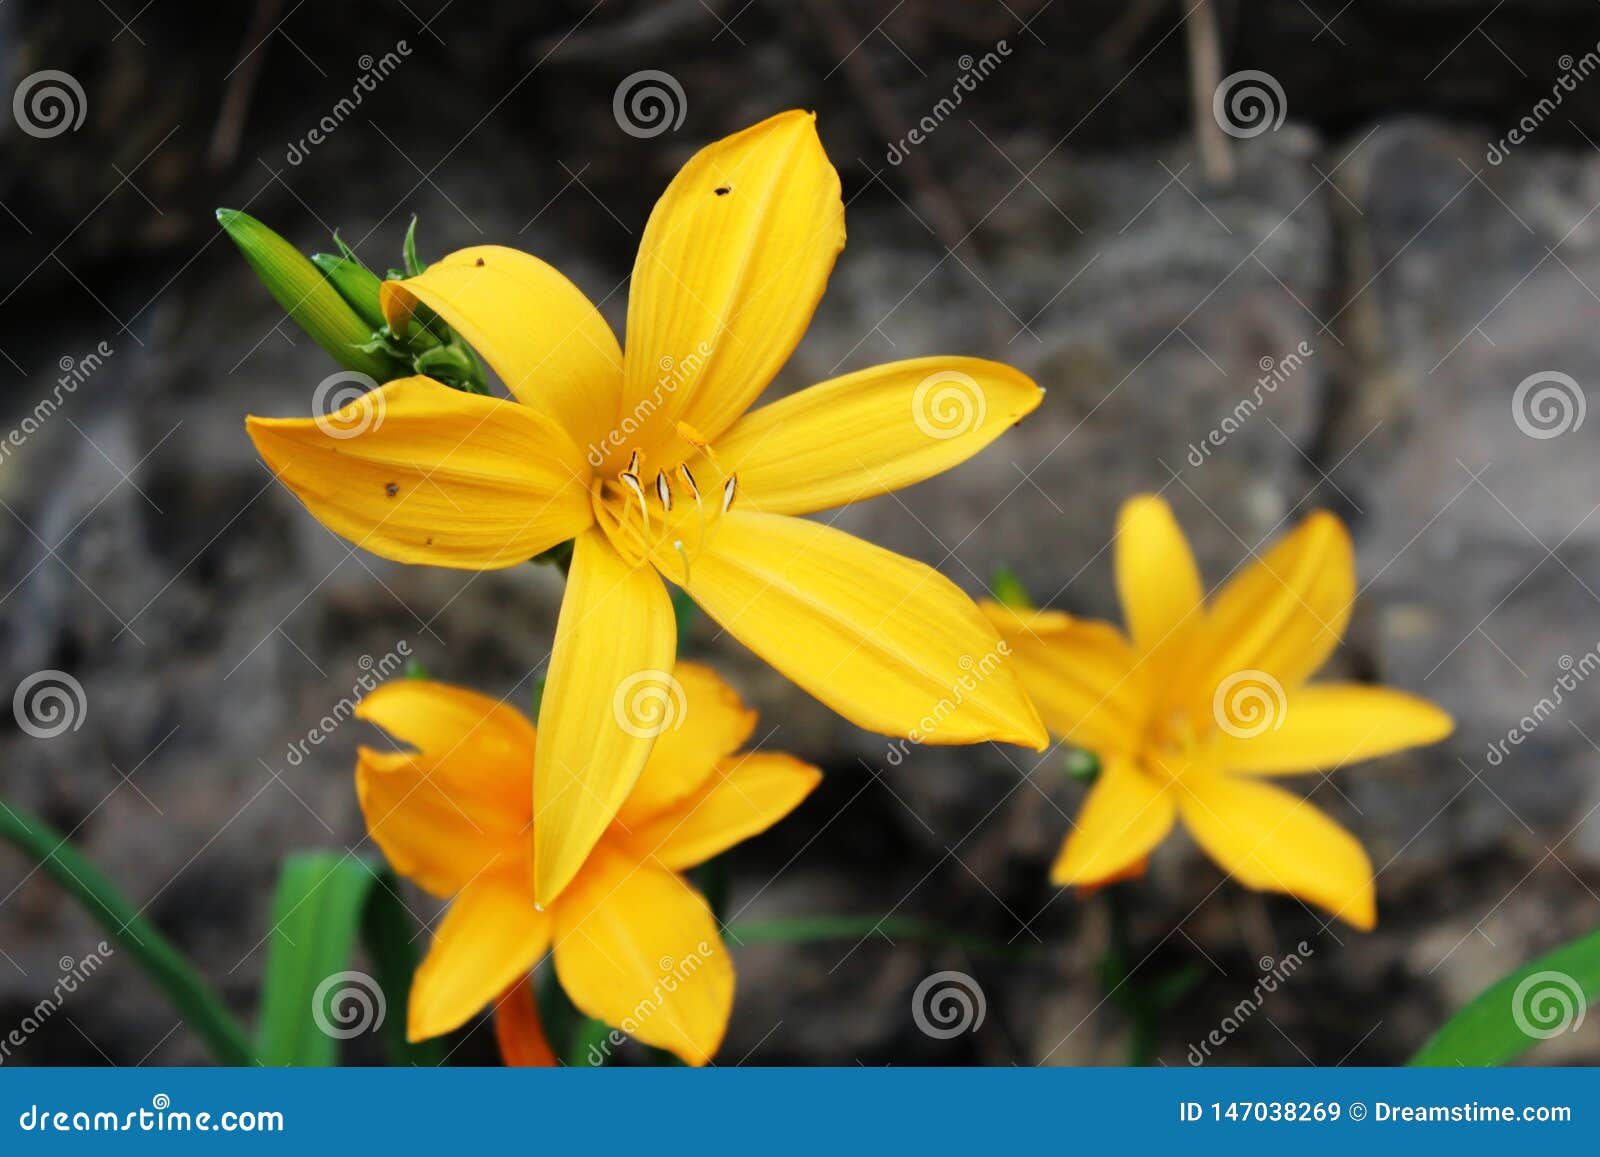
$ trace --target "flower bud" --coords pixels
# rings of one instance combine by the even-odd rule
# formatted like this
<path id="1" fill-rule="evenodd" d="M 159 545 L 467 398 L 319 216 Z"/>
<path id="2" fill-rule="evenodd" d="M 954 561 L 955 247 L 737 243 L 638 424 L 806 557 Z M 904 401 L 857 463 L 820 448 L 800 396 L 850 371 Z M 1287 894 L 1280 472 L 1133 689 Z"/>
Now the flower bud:
<path id="1" fill-rule="evenodd" d="M 266 288 L 297 324 L 344 368 L 369 375 L 380 383 L 409 374 L 410 368 L 389 356 L 359 348 L 372 338 L 372 328 L 312 263 L 283 238 L 251 216 L 237 210 L 218 209 L 216 218 Z"/>

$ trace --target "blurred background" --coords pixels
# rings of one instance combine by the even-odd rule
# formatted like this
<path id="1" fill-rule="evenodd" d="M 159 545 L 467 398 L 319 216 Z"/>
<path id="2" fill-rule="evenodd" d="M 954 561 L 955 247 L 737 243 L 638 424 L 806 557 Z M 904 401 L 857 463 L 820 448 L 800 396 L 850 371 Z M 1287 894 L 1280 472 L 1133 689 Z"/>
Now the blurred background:
<path id="1" fill-rule="evenodd" d="M 366 672 L 404 645 L 433 675 L 528 703 L 552 634 L 560 578 L 536 566 L 479 575 L 400 566 L 350 551 L 270 479 L 243 433 L 243 414 L 304 415 L 331 362 L 282 315 L 213 221 L 218 204 L 247 209 L 307 251 L 331 249 L 334 228 L 377 271 L 394 266 L 412 212 L 424 257 L 483 241 L 530 249 L 569 274 L 621 331 L 632 255 L 655 196 L 698 146 L 785 107 L 810 107 L 844 184 L 850 239 L 808 336 L 767 397 L 882 360 L 944 352 L 1010 360 L 1049 389 L 1040 411 L 964 469 L 843 513 L 839 525 L 934 565 L 976 595 L 1009 563 L 1041 604 L 1115 618 L 1108 542 L 1121 499 L 1155 489 L 1172 500 L 1213 583 L 1268 537 L 1319 505 L 1350 521 L 1364 590 L 1335 670 L 1430 696 L 1460 721 L 1447 744 L 1299 783 L 1361 838 L 1378 868 L 1379 930 L 1362 936 L 1286 898 L 1245 892 L 1177 838 L 1125 899 L 1135 984 L 1106 998 L 1107 909 L 1047 883 L 1047 867 L 1082 797 L 1056 752 L 921 748 L 900 762 L 700 620 L 689 650 L 717 664 L 761 712 L 767 744 L 819 762 L 826 784 L 791 819 L 732 854 L 730 910 L 740 919 L 860 913 L 925 918 L 986 944 L 936 947 L 892 938 L 738 949 L 739 993 L 722 1063 L 1120 1064 L 1134 1030 L 1127 991 L 1182 991 L 1160 1020 L 1154 1057 L 1177 1066 L 1289 952 L 1304 965 L 1210 1052 L 1214 1064 L 1386 1064 L 1404 1060 L 1458 1004 L 1509 969 L 1600 922 L 1600 687 L 1559 688 L 1600 659 L 1600 419 L 1582 420 L 1600 359 L 1600 9 L 1590 0 L 1213 2 L 1184 21 L 1195 0 L 731 0 L 194 4 L 121 0 L 72 6 L 13 0 L 0 8 L 0 78 L 15 100 L 0 137 L 0 693 L 58 671 L 81 686 L 70 726 L 43 738 L 0 711 L 0 794 L 55 823 L 194 959 L 241 1016 L 252 1016 L 276 863 L 289 849 L 365 845 L 350 770 L 365 725 L 348 722 L 296 762 L 288 755 Z M 7 1059 L 12 1063 L 202 1063 L 205 1051 L 129 959 L 116 957 Z M 0 847 L 0 1033 L 17 1024 L 102 932 L 23 856 Z M 911 1006 L 919 982 L 943 969 L 964 971 L 984 993 L 984 1023 L 947 1040 L 920 1031 Z M 1592 1023 L 1529 1054 L 1537 1063 L 1600 1062 L 1600 1027 Z M 455 1059 L 491 1061 L 491 1033 L 477 1029 Z"/>

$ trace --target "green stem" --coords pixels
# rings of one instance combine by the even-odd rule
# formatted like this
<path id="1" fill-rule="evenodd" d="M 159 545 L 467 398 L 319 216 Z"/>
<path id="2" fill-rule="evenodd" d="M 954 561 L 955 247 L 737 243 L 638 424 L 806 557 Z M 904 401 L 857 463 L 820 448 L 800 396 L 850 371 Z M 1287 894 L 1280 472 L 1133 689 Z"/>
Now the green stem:
<path id="1" fill-rule="evenodd" d="M 1108 995 L 1123 1011 L 1129 1021 L 1128 1064 L 1141 1067 L 1149 1065 L 1156 1051 L 1157 1039 L 1156 1015 L 1141 984 L 1133 975 L 1134 959 L 1124 891 L 1121 886 L 1113 884 L 1103 888 L 1108 922 L 1108 945 L 1102 961 L 1102 978 Z"/>
<path id="2" fill-rule="evenodd" d="M 951 931 L 913 918 L 888 916 L 825 916 L 735 922 L 726 926 L 724 932 L 727 940 L 736 946 L 751 943 L 774 942 L 798 943 L 834 940 L 859 939 L 878 934 L 890 939 L 960 947 L 975 955 L 1015 959 L 1026 954 L 1025 947 L 1004 944 Z"/>
<path id="3" fill-rule="evenodd" d="M 165 991 L 189 1026 L 208 1044 L 217 1061 L 228 1066 L 252 1066 L 254 1058 L 247 1033 L 228 1011 L 220 999 L 176 949 L 113 885 L 94 865 L 45 822 L 0 801 L 0 837 L 13 844 L 33 859 L 89 912 L 141 964 L 149 976 Z"/>

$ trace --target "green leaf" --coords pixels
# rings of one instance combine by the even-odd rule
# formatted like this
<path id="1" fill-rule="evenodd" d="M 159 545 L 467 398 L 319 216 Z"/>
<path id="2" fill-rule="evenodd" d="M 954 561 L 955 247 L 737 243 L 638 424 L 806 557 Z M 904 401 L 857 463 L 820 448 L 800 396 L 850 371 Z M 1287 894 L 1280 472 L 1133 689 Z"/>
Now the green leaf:
<path id="1" fill-rule="evenodd" d="M 417 214 L 413 214 L 408 225 L 403 244 L 403 260 L 407 276 L 412 277 L 418 276 L 426 270 L 427 265 L 418 258 L 415 236 L 418 220 Z"/>
<path id="2" fill-rule="evenodd" d="M 1448 1020 L 1408 1063 L 1414 1066 L 1480 1066 L 1505 1064 L 1542 1040 L 1574 1029 L 1587 1006 L 1600 997 L 1600 929 L 1518 968 L 1480 994 Z"/>
<path id="3" fill-rule="evenodd" d="M 247 1034 L 213 991 L 180 953 L 92 863 L 67 842 L 67 838 L 42 821 L 15 807 L 0 801 L 0 836 L 32 859 L 70 895 L 125 949 L 172 1001 L 188 1027 L 204 1040 L 219 1064 L 248 1067 L 254 1058 Z"/>
<path id="4" fill-rule="evenodd" d="M 330 1066 L 337 1063 L 342 1040 L 378 1030 L 384 1033 L 392 1064 L 437 1064 L 441 1058 L 439 1044 L 408 1046 L 403 1039 L 410 983 L 417 962 L 410 921 L 400 901 L 392 873 L 347 853 L 313 852 L 293 855 L 284 860 L 274 900 L 270 941 L 264 978 L 257 1049 L 260 1064 L 275 1066 Z M 364 937 L 375 976 L 350 967 L 358 935 Z"/>
<path id="5" fill-rule="evenodd" d="M 363 916 L 362 938 L 382 991 L 386 994 L 391 1012 L 382 1025 L 390 1064 L 398 1066 L 439 1066 L 447 1059 L 444 1038 L 433 1038 L 413 1044 L 406 1040 L 406 1025 L 411 985 L 420 956 L 415 923 L 398 893 L 398 879 L 386 866 L 376 873 Z"/>
<path id="6" fill-rule="evenodd" d="M 359 316 L 313 263 L 273 230 L 239 210 L 217 209 L 216 218 L 266 288 L 289 316 L 345 369 L 366 374 L 379 384 L 410 373 L 410 367 L 381 354 L 365 352 L 360 347 L 372 339 L 372 328 Z"/>

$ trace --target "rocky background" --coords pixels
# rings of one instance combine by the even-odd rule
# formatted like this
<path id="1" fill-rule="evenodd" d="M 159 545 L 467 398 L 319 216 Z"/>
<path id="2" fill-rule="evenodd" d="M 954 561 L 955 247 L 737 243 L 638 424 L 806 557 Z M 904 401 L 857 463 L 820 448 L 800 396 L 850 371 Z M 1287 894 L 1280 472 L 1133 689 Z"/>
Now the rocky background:
<path id="1" fill-rule="evenodd" d="M 761 711 L 771 742 L 823 764 L 826 784 L 790 821 L 733 854 L 731 916 L 887 914 L 930 920 L 977 941 L 938 947 L 890 938 L 739 949 L 740 993 L 723 1063 L 1121 1063 L 1139 1022 L 1126 996 L 1190 980 L 1155 1032 L 1155 1058 L 1175 1066 L 1251 992 L 1263 963 L 1308 945 L 1304 967 L 1212 1054 L 1227 1065 L 1402 1062 L 1454 1007 L 1503 972 L 1600 922 L 1600 690 L 1581 687 L 1497 765 L 1486 752 L 1600 642 L 1600 422 L 1580 423 L 1584 388 L 1600 379 L 1600 77 L 1600 12 L 1590 0 L 1218 3 L 1220 73 L 1265 72 L 1281 92 L 1282 125 L 1198 151 L 1182 2 L 866 0 L 460 3 L 55 5 L 15 0 L 0 9 L 0 78 L 11 93 L 42 69 L 69 73 L 84 93 L 81 126 L 45 137 L 0 119 L 0 426 L 12 431 L 73 374 L 59 410 L 0 458 L 0 692 L 47 668 L 69 672 L 85 690 L 79 728 L 39 740 L 0 711 L 0 795 L 45 816 L 125 889 L 249 1018 L 277 860 L 290 848 L 359 846 L 351 722 L 296 767 L 285 756 L 371 665 L 404 643 L 433 674 L 500 694 L 526 691 L 548 649 L 560 584 L 541 567 L 477 575 L 397 566 L 347 549 L 269 480 L 242 431 L 244 413 L 303 414 L 330 364 L 276 309 L 213 223 L 214 206 L 246 207 L 308 250 L 328 248 L 334 227 L 377 269 L 393 265 L 411 212 L 426 254 L 487 240 L 534 250 L 574 277 L 621 330 L 632 252 L 655 195 L 697 145 L 788 106 L 811 107 L 845 184 L 850 240 L 813 327 L 774 392 L 889 358 L 944 351 L 1008 358 L 1049 388 L 1041 411 L 963 470 L 844 513 L 840 524 L 937 566 L 975 594 L 1008 562 L 1042 603 L 1114 617 L 1107 544 L 1117 503 L 1135 490 L 1164 490 L 1218 581 L 1284 519 L 1327 505 L 1351 521 L 1365 587 L 1339 668 L 1428 694 L 1460 720 L 1448 744 L 1305 784 L 1362 838 L 1379 868 L 1380 928 L 1363 937 L 1286 899 L 1243 892 L 1177 839 L 1126 898 L 1133 983 L 1108 999 L 1101 972 L 1111 936 L 1104 901 L 1050 888 L 1045 870 L 1082 794 L 1059 762 L 1012 749 L 920 750 L 896 766 L 883 739 L 853 730 L 701 621 L 691 650 L 718 663 Z M 195 1064 L 206 1055 L 154 988 L 120 957 L 8 1059 L 13 1063 Z M 102 933 L 21 855 L 0 848 L 0 1032 L 17 1023 Z M 986 997 L 983 1026 L 948 1040 L 925 1035 L 910 1012 L 917 983 L 944 968 L 969 973 Z M 646 68 L 669 73 L 683 91 L 681 125 L 645 139 L 622 130 L 612 100 L 623 79 Z M 1190 450 L 1302 342 L 1312 353 L 1209 455 Z M 302 142 L 379 57 L 405 44 L 402 62 L 322 144 Z M 1570 375 L 1559 433 L 1513 406 L 1517 384 L 1538 373 Z M 1536 1062 L 1600 1062 L 1600 1024 L 1532 1052 Z M 892 165 L 887 155 L 926 116 L 936 128 Z M 493 1058 L 482 1030 L 468 1033 L 456 1059 Z M 991 51 L 1001 63 L 965 92 L 956 82 Z"/>

